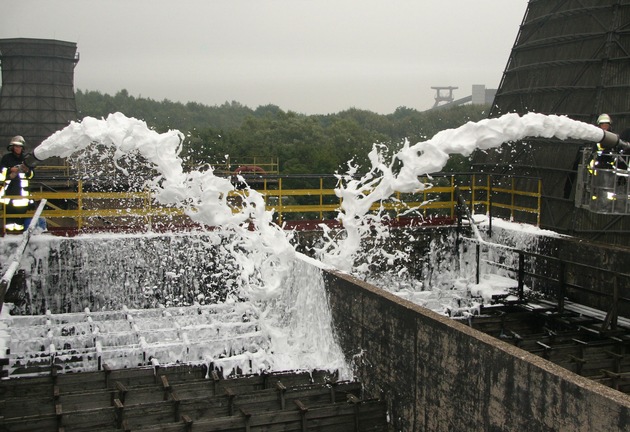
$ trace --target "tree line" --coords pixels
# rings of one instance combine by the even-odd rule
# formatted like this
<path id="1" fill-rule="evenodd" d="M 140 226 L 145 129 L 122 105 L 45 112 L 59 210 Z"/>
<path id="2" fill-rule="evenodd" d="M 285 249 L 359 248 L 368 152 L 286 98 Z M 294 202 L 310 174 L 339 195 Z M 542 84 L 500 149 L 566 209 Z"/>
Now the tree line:
<path id="1" fill-rule="evenodd" d="M 374 143 L 384 143 L 393 153 L 401 147 L 405 139 L 412 143 L 429 139 L 439 131 L 458 127 L 470 121 L 475 122 L 487 117 L 488 105 L 465 105 L 421 112 L 411 108 L 400 107 L 390 114 L 378 114 L 370 111 L 352 108 L 334 114 L 320 115 L 308 115 L 283 110 L 275 105 L 258 106 L 255 110 L 235 101 L 216 106 L 208 106 L 193 102 L 185 104 L 168 100 L 159 101 L 130 95 L 127 90 L 121 90 L 113 96 L 94 91 L 77 90 L 75 95 L 79 119 L 89 116 L 97 118 L 105 117 L 110 113 L 117 112 L 145 121 L 148 126 L 159 132 L 176 129 L 184 133 L 186 138 L 183 144 L 182 157 L 188 164 L 196 166 L 207 164 L 218 166 L 225 164 L 226 156 L 235 161 L 255 158 L 274 158 L 278 160 L 280 174 L 331 174 L 345 171 L 350 160 L 364 168 L 367 164 L 367 156 Z M 444 172 L 461 172 L 470 170 L 469 159 L 455 154 L 450 158 Z"/>

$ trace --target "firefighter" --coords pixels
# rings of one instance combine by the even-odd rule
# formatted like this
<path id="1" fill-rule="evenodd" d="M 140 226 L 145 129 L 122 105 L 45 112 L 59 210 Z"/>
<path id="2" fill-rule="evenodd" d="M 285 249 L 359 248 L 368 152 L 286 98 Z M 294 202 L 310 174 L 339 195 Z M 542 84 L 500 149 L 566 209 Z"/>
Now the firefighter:
<path id="1" fill-rule="evenodd" d="M 7 149 L 10 152 L 3 156 L 0 162 L 0 202 L 5 205 L 6 214 L 22 214 L 26 212 L 31 201 L 28 199 L 28 181 L 33 175 L 33 170 L 25 164 L 25 141 L 23 137 L 18 135 L 12 138 Z M 6 232 L 11 233 L 21 233 L 24 229 L 24 218 L 7 218 L 5 228 Z M 12 196 L 16 198 L 9 198 L 6 196 Z"/>
<path id="2" fill-rule="evenodd" d="M 597 126 L 604 130 L 612 132 L 612 126 L 611 128 L 612 123 L 611 119 L 609 115 L 604 113 L 599 116 L 597 120 Z"/>
<path id="3" fill-rule="evenodd" d="M 615 158 L 611 155 L 612 149 L 602 147 L 601 143 L 596 143 L 593 147 L 591 155 L 591 160 L 589 164 L 589 172 L 592 174 L 596 174 L 596 169 L 612 169 L 614 164 Z M 612 122 L 610 116 L 607 114 L 601 114 L 597 120 L 597 126 L 606 131 L 612 131 L 611 128 Z"/>

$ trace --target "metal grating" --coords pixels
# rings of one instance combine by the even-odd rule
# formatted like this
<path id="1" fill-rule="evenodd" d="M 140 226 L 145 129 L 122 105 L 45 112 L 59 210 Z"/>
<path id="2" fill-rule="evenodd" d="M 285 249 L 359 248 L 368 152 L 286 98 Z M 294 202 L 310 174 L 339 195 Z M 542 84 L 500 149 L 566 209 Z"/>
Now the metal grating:
<path id="1" fill-rule="evenodd" d="M 8 377 L 36 376 L 50 373 L 51 367 L 62 373 L 97 371 L 107 364 L 112 368 L 124 368 L 158 364 L 165 365 L 177 363 L 204 364 L 210 362 L 218 369 L 237 368 L 242 372 L 252 373 L 252 363 L 268 346 L 268 341 L 261 330 L 256 316 L 241 304 L 231 305 L 218 304 L 212 305 L 149 309 L 124 309 L 117 311 L 91 311 L 87 309 L 80 313 L 11 316 L 3 321 L 7 328 L 8 349 L 6 354 Z"/>
<path id="2" fill-rule="evenodd" d="M 570 371 L 630 395 L 630 322 L 626 319 L 620 319 L 613 330 L 606 325 L 607 318 L 605 313 L 573 302 L 565 302 L 563 311 L 559 311 L 556 304 L 543 300 L 536 300 L 528 302 L 505 302 L 481 307 L 478 314 L 454 318 L 478 330 L 512 344 L 533 354 L 538 355 Z"/>

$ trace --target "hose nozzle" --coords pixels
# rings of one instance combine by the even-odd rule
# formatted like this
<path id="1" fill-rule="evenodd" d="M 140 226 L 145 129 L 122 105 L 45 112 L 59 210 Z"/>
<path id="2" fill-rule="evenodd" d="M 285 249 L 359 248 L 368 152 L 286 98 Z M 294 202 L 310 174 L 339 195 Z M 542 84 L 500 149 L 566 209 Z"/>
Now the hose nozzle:
<path id="1" fill-rule="evenodd" d="M 603 136 L 600 142 L 600 144 L 603 148 L 607 149 L 611 149 L 615 147 L 616 147 L 620 140 L 618 135 L 608 131 L 603 131 Z"/>
<path id="2" fill-rule="evenodd" d="M 29 154 L 25 155 L 24 161 L 23 163 L 30 169 L 32 169 L 36 167 L 40 161 L 40 160 L 35 157 L 33 153 L 27 153 Z"/>

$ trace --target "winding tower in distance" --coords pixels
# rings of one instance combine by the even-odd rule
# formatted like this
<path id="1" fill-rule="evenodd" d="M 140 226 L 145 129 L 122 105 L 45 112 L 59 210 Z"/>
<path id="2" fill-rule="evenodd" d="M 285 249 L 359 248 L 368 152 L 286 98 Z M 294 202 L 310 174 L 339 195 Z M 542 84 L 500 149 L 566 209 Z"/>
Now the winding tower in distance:
<path id="1" fill-rule="evenodd" d="M 70 121 L 76 120 L 77 114 L 74 92 L 74 69 L 79 59 L 76 43 L 55 40 L 23 38 L 0 39 L 0 65 L 2 72 L 2 86 L 0 90 L 0 150 L 14 135 L 22 135 L 26 140 L 28 149 L 32 149 L 52 134 L 68 125 Z"/>
<path id="2" fill-rule="evenodd" d="M 531 112 L 546 114 L 564 115 L 576 120 L 594 124 L 599 114 L 606 113 L 612 117 L 613 132 L 618 133 L 630 126 L 630 0 L 529 0 L 525 15 L 505 69 L 489 117 L 495 117 L 514 112 L 522 115 Z M 499 175 L 528 176 L 542 179 L 542 202 L 541 227 L 587 239 L 614 245 L 630 246 L 630 214 L 599 214 L 575 205 L 578 166 L 581 160 L 583 148 L 592 147 L 593 143 L 537 138 L 529 138 L 520 142 L 506 143 L 499 149 L 486 152 L 478 151 L 473 155 L 473 169 Z M 520 222 L 532 222 L 527 215 L 520 214 Z M 522 178 L 517 182 L 533 181 Z"/>

